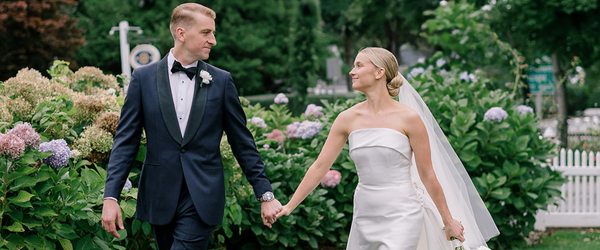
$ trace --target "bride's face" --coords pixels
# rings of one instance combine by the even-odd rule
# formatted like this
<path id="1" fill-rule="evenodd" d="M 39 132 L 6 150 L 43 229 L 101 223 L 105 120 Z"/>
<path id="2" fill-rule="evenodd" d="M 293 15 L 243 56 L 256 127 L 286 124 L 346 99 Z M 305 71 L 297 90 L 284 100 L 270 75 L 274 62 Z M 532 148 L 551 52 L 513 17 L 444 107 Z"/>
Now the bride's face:
<path id="1" fill-rule="evenodd" d="M 353 69 L 349 73 L 352 77 L 352 85 L 353 89 L 360 91 L 371 86 L 375 83 L 378 70 L 374 64 L 362 53 L 358 53 L 355 59 Z"/>

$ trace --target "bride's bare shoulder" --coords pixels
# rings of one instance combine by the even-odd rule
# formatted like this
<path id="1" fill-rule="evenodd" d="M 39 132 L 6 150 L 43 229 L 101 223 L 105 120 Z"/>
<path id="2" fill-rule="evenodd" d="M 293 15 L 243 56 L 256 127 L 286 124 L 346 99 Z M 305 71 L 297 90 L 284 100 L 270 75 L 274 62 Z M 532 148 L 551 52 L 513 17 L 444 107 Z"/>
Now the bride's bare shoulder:
<path id="1" fill-rule="evenodd" d="M 397 103 L 396 108 L 398 116 L 403 120 L 410 123 L 414 122 L 421 121 L 421 118 L 419 114 L 414 110 L 406 105 L 402 103 Z"/>

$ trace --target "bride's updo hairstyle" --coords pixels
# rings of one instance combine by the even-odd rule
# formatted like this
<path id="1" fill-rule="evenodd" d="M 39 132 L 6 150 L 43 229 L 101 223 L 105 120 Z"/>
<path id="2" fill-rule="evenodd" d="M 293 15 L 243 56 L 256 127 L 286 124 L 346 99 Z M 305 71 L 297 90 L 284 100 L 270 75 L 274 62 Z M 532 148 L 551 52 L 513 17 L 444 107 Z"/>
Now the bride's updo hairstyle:
<path id="1" fill-rule="evenodd" d="M 362 53 L 378 68 L 383 68 L 385 72 L 387 87 L 389 95 L 394 97 L 398 95 L 400 86 L 401 87 L 403 83 L 402 76 L 398 73 L 399 69 L 398 63 L 394 55 L 389 51 L 383 48 L 373 47 L 368 47 L 363 49 L 358 53 Z"/>

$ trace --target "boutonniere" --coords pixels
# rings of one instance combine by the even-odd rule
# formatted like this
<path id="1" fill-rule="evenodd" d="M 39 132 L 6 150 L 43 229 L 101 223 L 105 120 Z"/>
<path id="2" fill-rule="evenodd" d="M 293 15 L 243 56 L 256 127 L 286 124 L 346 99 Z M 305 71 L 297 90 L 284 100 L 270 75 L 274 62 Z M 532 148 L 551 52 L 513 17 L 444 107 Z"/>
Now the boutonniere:
<path id="1" fill-rule="evenodd" d="M 199 74 L 202 79 L 201 86 L 200 86 L 201 88 L 204 83 L 206 84 L 210 84 L 210 81 L 212 81 L 212 76 L 207 71 L 203 70 L 201 70 Z"/>

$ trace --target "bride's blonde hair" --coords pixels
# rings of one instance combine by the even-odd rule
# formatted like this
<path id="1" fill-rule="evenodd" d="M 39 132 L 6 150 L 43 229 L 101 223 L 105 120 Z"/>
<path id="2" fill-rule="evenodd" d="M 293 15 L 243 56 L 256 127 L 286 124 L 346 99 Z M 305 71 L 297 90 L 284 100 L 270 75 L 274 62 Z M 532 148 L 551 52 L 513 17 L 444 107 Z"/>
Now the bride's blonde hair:
<path id="1" fill-rule="evenodd" d="M 399 73 L 399 66 L 395 56 L 389 51 L 383 48 L 373 47 L 368 47 L 359 51 L 359 53 L 363 53 L 377 68 L 383 68 L 385 71 L 386 80 L 387 84 L 386 85 L 390 96 L 397 96 L 399 92 L 399 88 L 403 85 L 403 80 Z"/>

